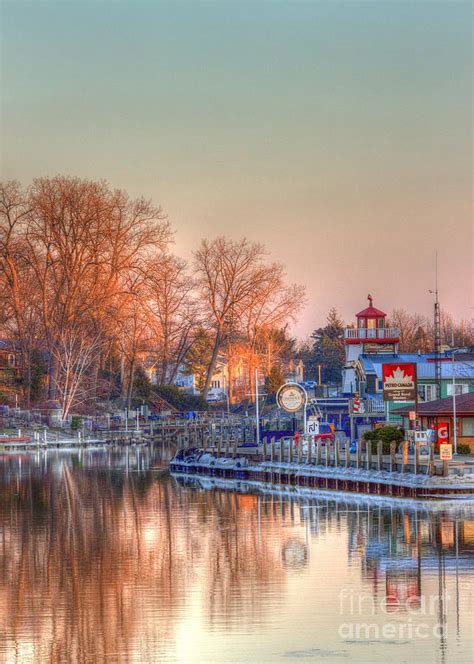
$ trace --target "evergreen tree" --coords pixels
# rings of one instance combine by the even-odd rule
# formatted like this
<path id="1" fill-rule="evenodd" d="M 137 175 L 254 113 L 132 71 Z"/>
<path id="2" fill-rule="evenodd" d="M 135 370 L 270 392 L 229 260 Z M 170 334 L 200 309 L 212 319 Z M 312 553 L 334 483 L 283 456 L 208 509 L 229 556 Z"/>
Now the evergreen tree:
<path id="1" fill-rule="evenodd" d="M 310 368 L 315 372 L 318 365 L 322 365 L 322 379 L 323 383 L 340 383 L 342 370 L 345 361 L 344 342 L 344 323 L 341 321 L 335 308 L 331 308 L 327 317 L 326 325 L 315 330 L 311 336 L 313 344 L 309 362 Z"/>
<path id="2" fill-rule="evenodd" d="M 274 365 L 265 379 L 265 384 L 266 390 L 269 395 L 275 395 L 280 387 L 284 384 L 285 380 L 281 370 L 279 366 Z"/>

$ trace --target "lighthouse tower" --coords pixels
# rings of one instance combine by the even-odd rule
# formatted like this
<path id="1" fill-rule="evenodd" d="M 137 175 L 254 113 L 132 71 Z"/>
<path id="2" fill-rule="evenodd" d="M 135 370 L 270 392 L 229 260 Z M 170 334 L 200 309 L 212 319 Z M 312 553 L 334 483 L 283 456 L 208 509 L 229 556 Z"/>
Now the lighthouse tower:
<path id="1" fill-rule="evenodd" d="M 355 374 L 354 365 L 361 354 L 397 354 L 399 342 L 399 329 L 386 326 L 386 313 L 374 307 L 372 295 L 367 295 L 369 306 L 356 314 L 356 326 L 345 329 L 344 337 L 346 361 L 343 376 L 343 392 L 352 392 L 355 384 Z"/>

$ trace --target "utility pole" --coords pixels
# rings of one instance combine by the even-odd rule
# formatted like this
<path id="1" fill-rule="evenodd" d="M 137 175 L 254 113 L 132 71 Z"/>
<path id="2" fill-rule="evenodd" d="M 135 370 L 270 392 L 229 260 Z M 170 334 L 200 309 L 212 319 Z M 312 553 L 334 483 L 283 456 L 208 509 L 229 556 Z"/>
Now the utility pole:
<path id="1" fill-rule="evenodd" d="M 260 443 L 260 434 L 259 411 L 259 400 L 258 377 L 258 369 L 255 369 L 255 389 L 256 411 L 256 427 L 257 447 Z"/>

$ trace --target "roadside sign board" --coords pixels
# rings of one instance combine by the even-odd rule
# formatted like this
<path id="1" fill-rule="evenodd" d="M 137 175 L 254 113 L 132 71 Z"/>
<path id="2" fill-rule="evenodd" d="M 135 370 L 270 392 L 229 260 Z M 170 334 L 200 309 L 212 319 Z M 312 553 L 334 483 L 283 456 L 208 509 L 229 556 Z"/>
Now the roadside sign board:
<path id="1" fill-rule="evenodd" d="M 295 383 L 286 383 L 281 386 L 277 393 L 276 397 L 277 405 L 282 409 L 290 413 L 294 413 L 302 409 L 307 404 L 307 394 L 303 387 Z"/>
<path id="2" fill-rule="evenodd" d="M 383 395 L 384 401 L 399 402 L 416 401 L 416 392 L 417 388 L 416 379 L 416 363 L 388 363 L 382 365 Z"/>
<path id="3" fill-rule="evenodd" d="M 440 460 L 444 461 L 448 461 L 452 459 L 452 445 L 447 443 L 442 443 L 444 444 L 440 444 Z"/>
<path id="4" fill-rule="evenodd" d="M 308 419 L 306 429 L 306 433 L 312 435 L 317 435 L 319 432 L 319 422 L 318 418 L 314 416 L 310 416 Z"/>

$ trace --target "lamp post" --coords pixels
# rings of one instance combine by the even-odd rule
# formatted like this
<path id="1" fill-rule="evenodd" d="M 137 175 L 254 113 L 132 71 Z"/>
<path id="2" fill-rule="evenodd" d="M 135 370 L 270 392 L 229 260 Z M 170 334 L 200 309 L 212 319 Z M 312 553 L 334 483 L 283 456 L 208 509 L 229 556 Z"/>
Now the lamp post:
<path id="1" fill-rule="evenodd" d="M 453 427 L 454 449 L 454 454 L 457 454 L 457 427 L 456 404 L 456 393 L 455 370 L 455 354 L 460 349 L 452 350 L 452 380 L 453 402 Z"/>
<path id="2" fill-rule="evenodd" d="M 255 369 L 255 390 L 256 412 L 256 429 L 257 447 L 260 443 L 260 433 L 259 410 L 259 401 L 258 378 L 258 369 Z"/>

